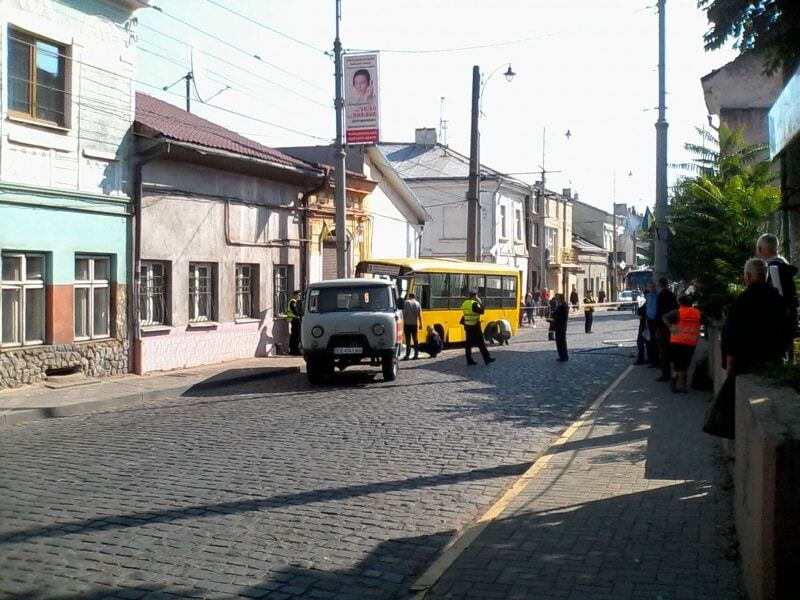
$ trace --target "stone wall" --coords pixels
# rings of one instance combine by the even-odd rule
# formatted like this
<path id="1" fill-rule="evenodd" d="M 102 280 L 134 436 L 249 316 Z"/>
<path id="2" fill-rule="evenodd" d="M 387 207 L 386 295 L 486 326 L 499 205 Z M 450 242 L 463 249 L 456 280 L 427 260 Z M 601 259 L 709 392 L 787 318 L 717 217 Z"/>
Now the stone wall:
<path id="1" fill-rule="evenodd" d="M 794 390 L 775 386 L 755 375 L 741 375 L 736 380 L 735 503 L 735 518 L 741 553 L 745 584 L 750 600 L 785 600 L 797 598 L 800 587 L 800 457 L 800 398 Z"/>
<path id="2" fill-rule="evenodd" d="M 0 389 L 13 388 L 42 382 L 47 379 L 46 373 L 47 369 L 67 369 L 75 367 L 87 377 L 104 377 L 129 373 L 129 342 L 112 339 L 101 341 L 59 345 L 37 346 L 4 351 L 0 355 Z"/>

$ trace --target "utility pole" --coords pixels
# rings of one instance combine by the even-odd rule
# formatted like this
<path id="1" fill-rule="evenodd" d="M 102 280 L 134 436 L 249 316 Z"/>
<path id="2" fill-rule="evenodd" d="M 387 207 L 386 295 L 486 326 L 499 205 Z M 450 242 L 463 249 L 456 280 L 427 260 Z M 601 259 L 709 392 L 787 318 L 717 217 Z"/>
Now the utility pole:
<path id="1" fill-rule="evenodd" d="M 186 74 L 185 79 L 186 107 L 186 111 L 190 113 L 190 86 L 193 79 L 193 75 L 191 71 Z"/>
<path id="2" fill-rule="evenodd" d="M 479 114 L 480 92 L 481 83 L 479 66 L 475 65 L 473 69 L 472 90 L 471 133 L 469 172 L 467 202 L 468 213 L 467 220 L 466 261 L 477 262 L 481 260 L 480 254 L 482 250 L 479 245 L 478 235 L 478 222 L 481 217 L 480 212 L 480 163 L 479 150 L 480 146 L 479 137 Z"/>
<path id="3" fill-rule="evenodd" d="M 668 125 L 665 114 L 666 109 L 665 102 L 666 89 L 665 82 L 665 10 L 666 0 L 658 0 L 659 34 L 659 61 L 658 70 L 659 92 L 658 120 L 655 125 L 657 133 L 656 166 L 655 244 L 655 278 L 668 276 L 668 240 L 667 213 L 668 209 L 667 198 L 667 133 Z"/>
<path id="4" fill-rule="evenodd" d="M 335 214 L 337 278 L 343 278 L 347 276 L 346 269 L 346 243 L 347 239 L 346 230 L 346 173 L 345 165 L 346 153 L 343 139 L 344 119 L 342 45 L 340 38 L 341 0 L 337 0 L 335 5 L 336 11 L 336 36 L 334 42 L 335 70 L 335 102 L 336 124 L 335 157 Z"/>
<path id="5" fill-rule="evenodd" d="M 545 289 L 549 289 L 548 284 L 546 250 L 547 230 L 546 223 L 547 209 L 546 186 L 546 170 L 545 165 L 546 143 L 546 128 L 543 127 L 542 146 L 541 183 L 540 196 L 541 200 L 540 204 L 540 208 L 542 215 L 542 227 L 540 243 L 541 254 L 540 259 L 541 269 L 540 282 L 539 286 L 541 291 Z"/>

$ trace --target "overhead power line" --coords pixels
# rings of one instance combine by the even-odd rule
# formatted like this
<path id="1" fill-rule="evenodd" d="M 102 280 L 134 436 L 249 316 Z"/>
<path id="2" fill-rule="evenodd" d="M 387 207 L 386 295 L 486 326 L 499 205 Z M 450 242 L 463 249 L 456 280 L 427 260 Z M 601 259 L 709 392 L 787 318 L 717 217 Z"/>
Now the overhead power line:
<path id="1" fill-rule="evenodd" d="M 345 52 L 376 52 L 406 54 L 424 54 L 447 53 L 457 52 L 506 46 L 524 43 L 553 36 L 553 34 L 545 34 L 538 36 L 534 36 L 503 42 L 452 48 L 428 49 L 389 49 L 385 48 L 369 49 L 354 49 L 348 48 Z"/>
<path id="2" fill-rule="evenodd" d="M 254 59 L 314 88 L 319 89 L 324 91 L 324 88 L 297 75 L 292 72 L 266 60 L 257 54 L 245 50 L 234 44 L 182 19 L 164 11 L 161 7 L 154 5 L 150 5 L 151 8 L 173 20 L 195 31 L 215 40 L 219 43 L 236 51 L 244 55 Z"/>
<path id="3" fill-rule="evenodd" d="M 275 34 L 290 40 L 298 44 L 307 48 L 323 54 L 328 55 L 327 51 L 312 45 L 262 23 L 250 17 L 225 6 L 214 0 L 205 0 L 209 3 L 258 26 Z"/>

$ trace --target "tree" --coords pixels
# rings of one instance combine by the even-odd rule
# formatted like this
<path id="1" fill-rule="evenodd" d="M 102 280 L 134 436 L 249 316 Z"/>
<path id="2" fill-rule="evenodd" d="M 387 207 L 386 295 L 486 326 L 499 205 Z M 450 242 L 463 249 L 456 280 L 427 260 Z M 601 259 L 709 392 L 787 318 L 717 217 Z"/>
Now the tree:
<path id="1" fill-rule="evenodd" d="M 706 11 L 711 28 L 704 36 L 705 46 L 708 50 L 720 48 L 730 38 L 736 39 L 735 46 L 743 53 L 753 51 L 763 51 L 767 59 L 765 70 L 769 74 L 782 70 L 785 75 L 790 75 L 800 63 L 800 2 L 796 0 L 698 0 L 698 6 Z"/>
<path id="2" fill-rule="evenodd" d="M 726 126 L 721 126 L 716 139 L 710 132 L 698 130 L 705 140 L 703 146 L 685 144 L 695 157 L 694 162 L 681 167 L 694 173 L 679 180 L 674 189 L 669 224 L 671 232 L 670 251 L 670 272 L 677 278 L 698 280 L 698 299 L 702 310 L 711 317 L 719 318 L 727 305 L 732 301 L 736 285 L 741 283 L 744 263 L 754 254 L 754 245 L 759 235 L 765 231 L 780 203 L 780 191 L 772 185 L 775 176 L 768 161 L 761 159 L 763 146 L 744 146 L 740 130 L 731 132 Z"/>

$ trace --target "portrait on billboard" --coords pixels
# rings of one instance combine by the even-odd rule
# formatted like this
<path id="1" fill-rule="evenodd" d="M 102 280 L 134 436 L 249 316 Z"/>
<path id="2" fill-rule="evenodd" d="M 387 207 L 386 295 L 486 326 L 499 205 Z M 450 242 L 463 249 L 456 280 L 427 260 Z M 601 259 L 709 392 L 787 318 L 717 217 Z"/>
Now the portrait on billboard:
<path id="1" fill-rule="evenodd" d="M 379 141 L 379 78 L 378 53 L 345 55 L 343 62 L 344 72 L 346 144 L 373 143 Z"/>

